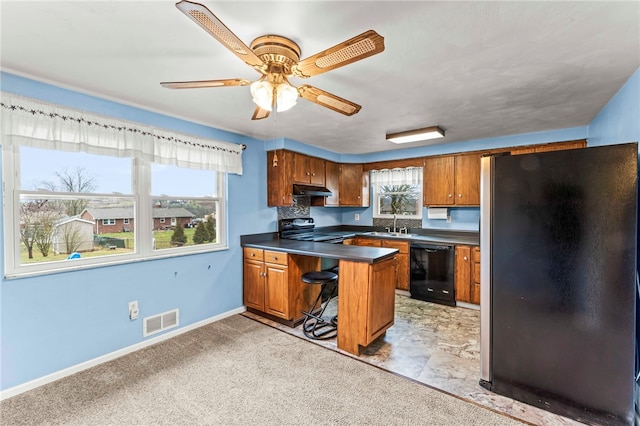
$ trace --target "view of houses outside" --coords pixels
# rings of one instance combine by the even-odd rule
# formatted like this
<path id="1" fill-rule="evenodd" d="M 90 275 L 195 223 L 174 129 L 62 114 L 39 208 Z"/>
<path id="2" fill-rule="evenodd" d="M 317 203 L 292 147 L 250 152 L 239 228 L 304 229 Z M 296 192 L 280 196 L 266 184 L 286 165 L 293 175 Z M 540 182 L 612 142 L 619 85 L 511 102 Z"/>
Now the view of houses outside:
<path id="1" fill-rule="evenodd" d="M 21 147 L 20 152 L 20 252 L 21 263 L 43 262 L 93 256 L 99 256 L 133 252 L 135 248 L 136 220 L 132 183 L 131 159 Z M 216 238 L 215 221 L 218 201 L 201 199 L 215 194 L 215 172 L 183 169 L 177 167 L 152 164 L 152 191 L 159 195 L 152 200 L 153 232 L 153 249 L 160 249 L 215 242 Z"/>

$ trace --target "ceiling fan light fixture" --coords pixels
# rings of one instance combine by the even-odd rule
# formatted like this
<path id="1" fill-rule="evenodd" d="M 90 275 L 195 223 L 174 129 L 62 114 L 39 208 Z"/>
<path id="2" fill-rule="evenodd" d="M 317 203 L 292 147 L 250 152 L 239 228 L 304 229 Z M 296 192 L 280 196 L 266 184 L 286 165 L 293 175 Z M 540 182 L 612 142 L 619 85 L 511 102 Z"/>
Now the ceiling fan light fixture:
<path id="1" fill-rule="evenodd" d="M 277 111 L 280 112 L 287 111 L 297 104 L 298 93 L 297 89 L 285 82 L 278 85 L 276 90 L 277 94 L 276 105 L 277 103 Z"/>
<path id="2" fill-rule="evenodd" d="M 263 80 L 259 80 L 251 84 L 250 89 L 253 98 L 253 102 L 257 104 L 261 108 L 267 111 L 272 111 L 273 94 L 273 90 L 272 85 L 267 81 Z"/>
<path id="3" fill-rule="evenodd" d="M 444 130 L 437 126 L 432 126 L 430 127 L 391 134 L 386 134 L 386 140 L 397 144 L 414 142 L 444 137 L 445 135 Z"/>

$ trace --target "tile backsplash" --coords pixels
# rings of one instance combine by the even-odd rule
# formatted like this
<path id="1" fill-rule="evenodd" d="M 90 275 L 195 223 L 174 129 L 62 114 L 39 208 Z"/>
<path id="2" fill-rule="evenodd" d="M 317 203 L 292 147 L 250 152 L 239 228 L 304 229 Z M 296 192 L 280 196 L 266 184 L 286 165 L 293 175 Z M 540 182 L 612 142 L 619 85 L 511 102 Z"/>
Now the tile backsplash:
<path id="1" fill-rule="evenodd" d="M 285 219 L 305 217 L 310 217 L 310 196 L 294 196 L 294 205 L 289 207 L 277 207 L 278 219 Z"/>
<path id="2" fill-rule="evenodd" d="M 396 221 L 396 226 L 397 230 L 401 228 L 422 228 L 422 220 L 418 219 L 406 219 L 398 218 Z M 377 228 L 386 228 L 393 229 L 393 219 L 381 218 L 373 218 L 373 226 Z"/>

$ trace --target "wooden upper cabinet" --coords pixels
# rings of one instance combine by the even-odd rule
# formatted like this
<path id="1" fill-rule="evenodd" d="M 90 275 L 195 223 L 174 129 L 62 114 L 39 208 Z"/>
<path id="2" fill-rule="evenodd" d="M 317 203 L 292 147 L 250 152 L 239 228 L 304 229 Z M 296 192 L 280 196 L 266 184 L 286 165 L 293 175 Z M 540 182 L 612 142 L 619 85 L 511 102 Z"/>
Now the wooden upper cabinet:
<path id="1" fill-rule="evenodd" d="M 470 205 L 474 206 L 480 204 L 480 178 L 481 154 L 468 154 L 455 156 L 455 205 Z"/>
<path id="2" fill-rule="evenodd" d="M 430 157 L 425 158 L 423 183 L 424 205 L 445 206 L 455 205 L 468 206 L 475 206 L 480 204 L 480 153 L 452 156 Z"/>
<path id="3" fill-rule="evenodd" d="M 515 148 L 510 151 L 510 154 L 513 155 L 519 155 L 526 154 L 535 153 L 535 147 L 525 147 L 523 148 Z"/>
<path id="4" fill-rule="evenodd" d="M 325 186 L 331 191 L 332 195 L 325 198 L 324 203 L 325 206 L 339 206 L 340 196 L 339 186 L 340 184 L 340 164 L 329 161 L 325 161 Z"/>
<path id="5" fill-rule="evenodd" d="M 588 145 L 586 140 L 574 140 L 576 141 L 559 142 L 535 146 L 517 147 L 510 150 L 511 155 L 519 155 L 532 153 L 536 153 L 561 150 L 576 149 L 584 148 Z"/>
<path id="6" fill-rule="evenodd" d="M 321 186 L 325 186 L 325 160 L 319 158 L 313 157 L 298 153 L 293 153 L 293 182 Z"/>
<path id="7" fill-rule="evenodd" d="M 369 172 L 363 172 L 363 164 L 340 164 L 339 196 L 339 205 L 342 206 L 368 207 L 369 203 Z"/>
<path id="8" fill-rule="evenodd" d="M 424 205 L 453 205 L 455 188 L 454 182 L 455 170 L 455 161 L 453 156 L 443 156 L 439 157 L 426 157 L 423 170 L 423 183 Z"/>
<path id="9" fill-rule="evenodd" d="M 325 186 L 325 166 L 326 164 L 325 160 L 319 158 L 311 157 L 309 161 L 310 179 L 310 184 L 312 185 Z"/>
<path id="10" fill-rule="evenodd" d="M 292 184 L 293 186 L 293 153 L 285 150 L 281 150 L 267 151 L 267 203 L 269 207 L 280 206 L 291 206 L 293 203 Z"/>

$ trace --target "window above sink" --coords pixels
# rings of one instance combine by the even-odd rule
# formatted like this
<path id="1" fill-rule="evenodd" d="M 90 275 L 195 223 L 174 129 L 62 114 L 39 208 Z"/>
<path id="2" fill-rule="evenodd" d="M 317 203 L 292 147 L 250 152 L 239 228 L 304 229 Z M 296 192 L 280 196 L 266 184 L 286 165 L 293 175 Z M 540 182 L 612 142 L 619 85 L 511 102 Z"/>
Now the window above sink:
<path id="1" fill-rule="evenodd" d="M 371 181 L 373 188 L 374 207 L 373 218 L 379 218 L 390 219 L 394 218 L 403 219 L 422 219 L 422 180 L 423 172 L 421 167 L 411 167 L 386 170 L 371 170 Z"/>

